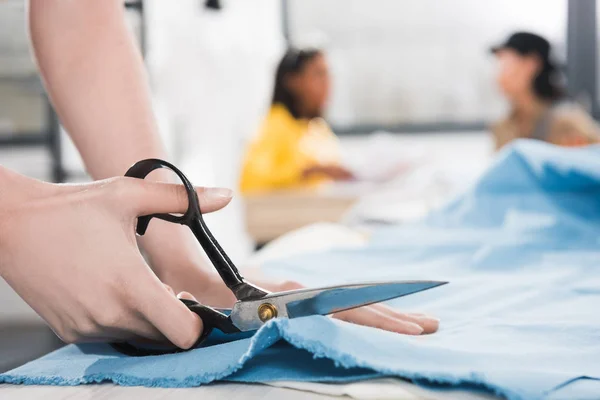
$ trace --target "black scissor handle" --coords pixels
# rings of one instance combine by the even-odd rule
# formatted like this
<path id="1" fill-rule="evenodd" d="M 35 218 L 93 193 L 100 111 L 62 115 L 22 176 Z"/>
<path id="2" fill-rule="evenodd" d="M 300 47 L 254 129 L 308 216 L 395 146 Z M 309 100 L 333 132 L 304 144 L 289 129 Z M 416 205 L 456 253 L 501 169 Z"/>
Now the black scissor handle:
<path id="1" fill-rule="evenodd" d="M 176 223 L 187 225 L 197 239 L 225 284 L 234 294 L 238 300 L 263 297 L 267 292 L 245 281 L 238 270 L 214 237 L 203 220 L 198 198 L 195 188 L 183 173 L 169 162 L 158 159 L 147 159 L 138 162 L 129 169 L 125 176 L 143 179 L 151 172 L 160 168 L 167 168 L 176 174 L 182 182 L 186 190 L 188 199 L 188 207 L 185 213 L 180 216 L 169 214 L 155 214 L 138 217 L 136 231 L 140 235 L 144 234 L 152 217 Z"/>
<path id="2" fill-rule="evenodd" d="M 186 350 L 171 346 L 139 346 L 129 342 L 125 342 L 111 343 L 111 346 L 116 350 L 126 355 L 139 357 L 144 356 L 153 356 L 179 353 L 200 347 L 205 341 L 215 328 L 225 333 L 239 333 L 240 331 L 233 324 L 228 316 L 210 307 L 201 304 L 192 300 L 180 299 L 190 310 L 198 315 L 203 320 L 203 329 L 202 333 L 196 342 L 190 349 Z"/>
<path id="3" fill-rule="evenodd" d="M 192 222 L 194 218 L 201 218 L 201 211 L 199 205 L 199 201 L 194 187 L 188 179 L 180 170 L 170 163 L 166 161 L 158 159 L 146 159 L 134 164 L 127 172 L 124 176 L 143 179 L 154 170 L 162 168 L 167 168 L 176 174 L 182 182 L 186 190 L 188 201 L 188 207 L 185 213 L 180 216 L 169 214 L 155 214 L 139 217 L 136 232 L 140 235 L 144 235 L 152 218 L 157 218 L 171 222 L 191 226 Z"/>

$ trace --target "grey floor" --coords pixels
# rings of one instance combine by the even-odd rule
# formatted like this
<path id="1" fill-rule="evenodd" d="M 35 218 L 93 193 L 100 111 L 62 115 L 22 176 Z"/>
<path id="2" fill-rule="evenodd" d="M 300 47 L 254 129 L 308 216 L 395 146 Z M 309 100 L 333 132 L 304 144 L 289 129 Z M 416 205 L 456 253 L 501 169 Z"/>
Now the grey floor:
<path id="1" fill-rule="evenodd" d="M 64 345 L 54 334 L 48 327 L 39 323 L 8 323 L 4 322 L 0 324 L 0 374 L 50 352 Z"/>

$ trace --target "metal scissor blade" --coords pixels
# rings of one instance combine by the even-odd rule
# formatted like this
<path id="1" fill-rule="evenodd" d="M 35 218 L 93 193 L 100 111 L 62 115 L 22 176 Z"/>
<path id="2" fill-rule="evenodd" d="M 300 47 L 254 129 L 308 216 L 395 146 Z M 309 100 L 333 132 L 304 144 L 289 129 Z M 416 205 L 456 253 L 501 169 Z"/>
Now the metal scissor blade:
<path id="1" fill-rule="evenodd" d="M 295 318 L 312 315 L 325 315 L 362 306 L 392 299 L 430 289 L 448 283 L 439 281 L 398 281 L 394 282 L 367 283 L 343 285 L 314 289 L 304 289 L 285 292 L 271 293 L 259 299 L 247 301 L 239 301 L 235 303 L 230 316 L 232 322 L 240 331 L 246 331 L 258 329 L 267 321 L 272 318 Z"/>
<path id="2" fill-rule="evenodd" d="M 433 288 L 447 283 L 448 282 L 430 281 L 405 281 L 403 282 L 395 282 L 360 284 L 342 286 L 318 289 L 314 290 L 311 296 L 300 299 L 291 299 L 287 304 L 287 310 L 288 318 L 295 318 L 312 315 L 326 315 L 358 307 L 393 299 Z"/>

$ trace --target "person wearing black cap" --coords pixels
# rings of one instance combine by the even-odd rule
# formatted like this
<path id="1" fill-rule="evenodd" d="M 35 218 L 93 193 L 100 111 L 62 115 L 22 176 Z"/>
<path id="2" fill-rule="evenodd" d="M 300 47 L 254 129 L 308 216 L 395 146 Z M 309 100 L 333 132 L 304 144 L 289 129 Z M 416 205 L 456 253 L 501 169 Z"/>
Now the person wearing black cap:
<path id="1" fill-rule="evenodd" d="M 600 130 L 592 118 L 577 104 L 567 99 L 565 89 L 560 83 L 559 72 L 551 57 L 551 45 L 544 37 L 528 32 L 518 32 L 510 36 L 505 43 L 490 49 L 499 62 L 497 82 L 501 91 L 510 103 L 511 109 L 508 117 L 492 126 L 497 150 L 517 138 L 527 138 L 547 141 L 558 145 L 573 146 L 584 145 L 598 142 L 600 138 Z"/>

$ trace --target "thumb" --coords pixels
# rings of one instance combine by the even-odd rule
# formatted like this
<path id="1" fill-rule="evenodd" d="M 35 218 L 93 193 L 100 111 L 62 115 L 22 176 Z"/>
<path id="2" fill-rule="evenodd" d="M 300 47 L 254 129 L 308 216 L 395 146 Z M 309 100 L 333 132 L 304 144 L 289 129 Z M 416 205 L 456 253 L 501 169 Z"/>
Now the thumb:
<path id="1" fill-rule="evenodd" d="M 139 215 L 143 215 L 159 213 L 184 213 L 188 208 L 188 198 L 187 193 L 183 185 L 146 181 L 133 178 L 125 178 L 132 180 L 134 185 L 133 192 L 135 207 L 135 212 Z M 230 189 L 222 188 L 212 188 L 196 187 L 200 208 L 203 213 L 209 213 L 223 208 L 231 201 L 233 193 Z"/>
<path id="2" fill-rule="evenodd" d="M 203 331 L 204 325 L 200 317 L 191 311 L 179 300 L 168 291 L 164 289 L 164 285 L 153 275 L 146 281 L 141 278 L 136 291 L 138 302 L 136 309 L 144 316 L 146 320 L 163 334 L 170 342 L 183 349 L 189 349 L 195 344 Z"/>

